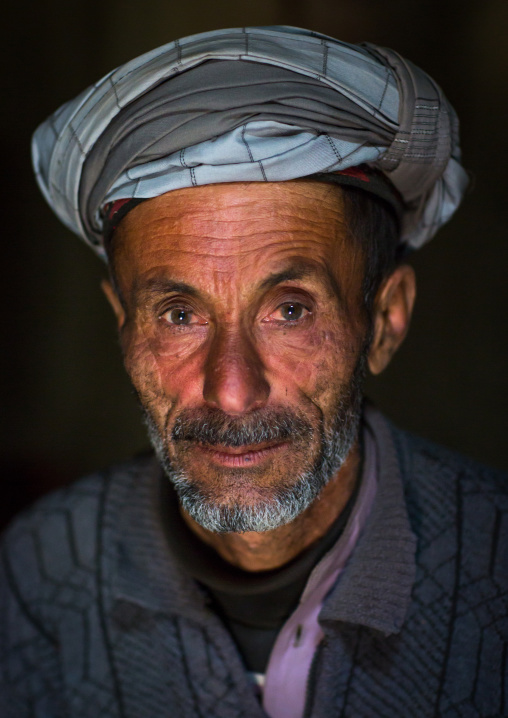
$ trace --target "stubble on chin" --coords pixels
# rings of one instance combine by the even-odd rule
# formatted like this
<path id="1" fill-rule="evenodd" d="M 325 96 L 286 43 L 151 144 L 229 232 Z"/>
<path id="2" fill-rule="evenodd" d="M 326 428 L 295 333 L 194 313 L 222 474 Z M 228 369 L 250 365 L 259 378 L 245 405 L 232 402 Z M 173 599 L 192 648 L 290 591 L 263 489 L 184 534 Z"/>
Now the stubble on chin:
<path id="1" fill-rule="evenodd" d="M 311 420 L 300 412 L 284 408 L 261 410 L 245 417 L 231 417 L 218 410 L 201 409 L 185 410 L 175 417 L 170 433 L 170 411 L 166 414 L 163 426 L 159 429 L 149 410 L 142 406 L 151 442 L 159 460 L 176 491 L 183 509 L 203 528 L 218 533 L 255 531 L 260 532 L 269 531 L 291 522 L 312 504 L 329 481 L 339 470 L 358 436 L 364 368 L 360 361 L 351 382 L 338 399 L 331 428 L 326 428 L 323 413 Z M 253 467 L 242 469 L 215 467 L 202 462 L 198 473 L 193 469 L 193 441 L 207 445 L 242 446 L 270 440 L 289 441 L 289 455 L 285 461 L 273 463 L 269 468 Z"/>

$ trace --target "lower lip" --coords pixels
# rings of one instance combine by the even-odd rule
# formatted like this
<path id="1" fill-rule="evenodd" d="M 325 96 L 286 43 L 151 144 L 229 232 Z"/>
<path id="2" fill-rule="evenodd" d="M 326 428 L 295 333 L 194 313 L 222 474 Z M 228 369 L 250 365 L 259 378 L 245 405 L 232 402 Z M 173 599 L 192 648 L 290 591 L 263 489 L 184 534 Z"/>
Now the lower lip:
<path id="1" fill-rule="evenodd" d="M 215 462 L 228 467 L 251 467 L 260 463 L 267 458 L 272 457 L 287 444 L 281 443 L 269 447 L 258 450 L 249 450 L 244 453 L 236 454 L 216 450 L 199 444 L 198 448 L 205 453 L 211 459 Z"/>

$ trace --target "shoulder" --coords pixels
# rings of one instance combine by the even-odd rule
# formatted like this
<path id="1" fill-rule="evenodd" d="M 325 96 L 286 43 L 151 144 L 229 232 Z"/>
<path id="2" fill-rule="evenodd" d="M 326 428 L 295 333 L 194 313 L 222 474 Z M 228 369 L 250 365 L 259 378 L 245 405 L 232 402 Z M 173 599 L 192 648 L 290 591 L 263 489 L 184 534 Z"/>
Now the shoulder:
<path id="1" fill-rule="evenodd" d="M 456 484 L 456 490 L 462 495 L 470 495 L 476 493 L 501 499 L 508 498 L 508 473 L 488 466 L 474 460 L 460 453 L 421 437 L 400 429 L 388 422 L 398 454 L 404 483 L 422 484 L 427 490 L 440 489 L 451 483 Z"/>
<path id="2" fill-rule="evenodd" d="M 369 421 L 374 424 L 381 456 L 394 456 L 393 461 L 384 462 L 391 472 L 400 473 L 407 512 L 412 530 L 417 539 L 417 561 L 429 575 L 439 570 L 448 571 L 450 575 L 456 570 L 463 571 L 461 580 L 467 581 L 467 576 L 488 577 L 508 591 L 508 570 L 506 559 L 508 552 L 508 477 L 506 473 L 486 466 L 456 452 L 393 426 L 381 413 L 370 408 L 368 414 Z"/>
<path id="3" fill-rule="evenodd" d="M 93 595 L 97 562 L 100 555 L 100 536 L 104 515 L 104 507 L 107 494 L 132 483 L 135 477 L 145 472 L 154 462 L 153 457 L 142 457 L 93 474 L 44 497 L 14 519 L 0 540 L 1 569 L 4 580 L 4 588 L 24 604 L 27 610 L 35 614 L 44 609 L 49 614 L 57 592 L 61 594 L 66 593 L 76 601 L 79 594 Z"/>
<path id="4" fill-rule="evenodd" d="M 406 629 L 411 641 L 426 635 L 426 627 L 430 629 L 432 637 L 432 657 L 440 667 L 444 714 L 465 715 L 464 711 L 476 711 L 479 705 L 484 705 L 486 715 L 498 715 L 503 693 L 506 648 L 508 643 L 508 475 L 429 441 L 392 427 L 392 434 L 399 458 L 409 518 L 417 540 L 416 557 L 416 575 Z"/>
<path id="5" fill-rule="evenodd" d="M 460 525 L 465 530 L 479 526 L 489 526 L 494 530 L 504 514 L 508 513 L 508 473 L 484 465 L 450 449 L 396 427 L 377 410 L 367 406 L 367 419 L 373 426 L 381 454 L 391 470 L 400 473 L 411 523 L 423 529 L 431 524 L 437 530 L 443 530 L 446 524 Z M 386 461 L 387 456 L 393 456 L 391 463 Z"/>
<path id="6" fill-rule="evenodd" d="M 508 555 L 508 476 L 505 472 L 491 468 L 425 439 L 391 427 L 400 463 L 409 517 L 414 532 L 418 539 L 417 562 L 426 574 L 441 578 L 455 576 L 455 589 L 468 606 L 495 605 L 494 615 L 497 619 L 508 615 L 508 565 L 506 559 Z"/>
<path id="7" fill-rule="evenodd" d="M 459 453 L 392 426 L 392 434 L 399 458 L 402 476 L 410 513 L 426 512 L 435 524 L 453 523 L 454 528 L 461 531 L 463 538 L 471 533 L 476 534 L 497 533 L 503 520 L 508 521 L 508 473 L 486 466 Z"/>

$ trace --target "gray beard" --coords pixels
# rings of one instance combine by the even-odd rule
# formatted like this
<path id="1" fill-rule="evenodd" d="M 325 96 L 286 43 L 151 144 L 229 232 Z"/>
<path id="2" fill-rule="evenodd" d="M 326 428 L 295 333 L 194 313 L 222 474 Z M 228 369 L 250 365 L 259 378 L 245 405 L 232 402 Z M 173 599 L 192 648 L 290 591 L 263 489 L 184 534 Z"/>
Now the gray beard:
<path id="1" fill-rule="evenodd" d="M 164 437 L 146 408 L 142 406 L 150 441 L 165 472 L 175 489 L 182 507 L 203 528 L 216 533 L 240 533 L 250 531 L 261 532 L 270 531 L 293 521 L 315 501 L 323 489 L 342 466 L 358 435 L 361 414 L 363 381 L 365 370 L 365 357 L 361 356 L 350 384 L 339 398 L 332 430 L 325 431 L 322 416 L 319 427 L 319 451 L 314 464 L 296 477 L 272 490 L 269 498 L 260 499 L 251 505 L 222 503 L 220 497 L 209 494 L 194 482 L 185 472 L 174 465 L 170 459 Z M 309 442 L 315 431 L 304 418 L 283 409 L 264 412 L 260 410 L 254 419 L 234 418 L 213 410 L 212 420 L 188 421 L 176 419 L 172 434 L 173 441 L 198 440 L 211 445 L 240 446 L 271 440 L 290 438 L 301 445 Z"/>

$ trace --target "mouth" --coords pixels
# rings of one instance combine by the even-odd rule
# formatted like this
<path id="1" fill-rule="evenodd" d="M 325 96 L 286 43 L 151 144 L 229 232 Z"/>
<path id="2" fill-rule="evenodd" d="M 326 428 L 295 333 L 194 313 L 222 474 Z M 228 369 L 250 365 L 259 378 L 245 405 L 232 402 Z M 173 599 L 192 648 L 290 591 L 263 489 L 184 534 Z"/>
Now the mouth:
<path id="1" fill-rule="evenodd" d="M 201 444 L 197 444 L 195 448 L 207 455 L 208 459 L 223 466 L 232 467 L 251 467 L 259 463 L 268 458 L 274 457 L 274 455 L 288 445 L 288 441 L 280 441 L 278 442 L 267 442 L 239 447 L 213 446 Z"/>

